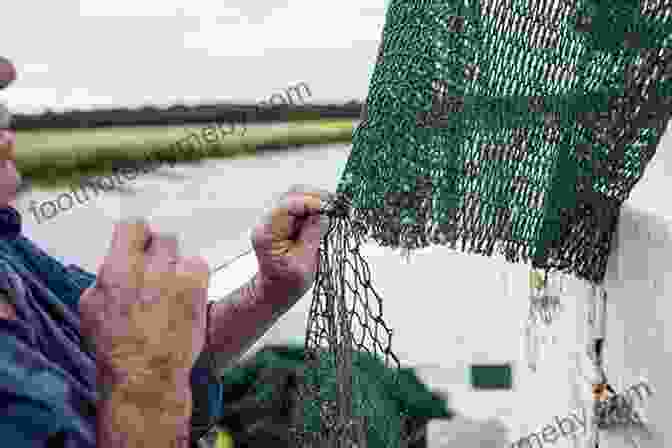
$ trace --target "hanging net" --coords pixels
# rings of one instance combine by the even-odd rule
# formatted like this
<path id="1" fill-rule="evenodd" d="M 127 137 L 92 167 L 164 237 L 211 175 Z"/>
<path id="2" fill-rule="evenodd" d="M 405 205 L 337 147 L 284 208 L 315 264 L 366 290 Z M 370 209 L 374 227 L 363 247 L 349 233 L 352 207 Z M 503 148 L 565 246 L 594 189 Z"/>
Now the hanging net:
<path id="1" fill-rule="evenodd" d="M 535 267 L 557 269 L 597 283 L 603 281 L 610 244 L 621 206 L 645 170 L 670 119 L 672 63 L 672 1 L 555 1 L 530 0 L 392 1 L 388 11 L 377 61 L 371 80 L 363 121 L 353 135 L 353 147 L 338 190 L 351 199 L 356 218 L 366 224 L 372 238 L 382 246 L 415 248 L 441 243 L 466 252 L 491 255 L 497 250 L 512 262 L 532 261 Z"/>
<path id="2" fill-rule="evenodd" d="M 491 256 L 497 252 L 513 263 L 529 263 L 536 269 L 562 271 L 599 285 L 603 280 L 620 209 L 654 155 L 672 112 L 672 1 L 521 0 L 392 0 L 388 8 L 381 42 L 361 123 L 353 135 L 353 147 L 338 188 L 338 200 L 331 206 L 332 226 L 320 249 L 320 262 L 307 329 L 306 352 L 316 360 L 328 353 L 334 364 L 336 393 L 328 397 L 319 386 L 305 387 L 303 399 L 320 405 L 324 413 L 319 429 L 296 430 L 315 437 L 301 446 L 367 447 L 370 416 L 380 411 L 352 393 L 352 352 L 367 351 L 399 364 L 391 349 L 391 332 L 382 319 L 382 301 L 372 288 L 370 271 L 358 251 L 362 241 L 371 240 L 381 246 L 411 250 L 432 245 L 444 245 L 463 252 Z M 397 437 L 385 439 L 388 447 L 403 446 L 403 425 L 391 424 L 389 434 L 397 430 Z M 401 416 L 388 416 L 393 423 Z"/>
<path id="3" fill-rule="evenodd" d="M 302 404 L 296 417 L 296 446 L 303 447 L 381 448 L 408 446 L 417 434 L 410 425 L 408 407 L 399 400 L 396 406 L 387 405 L 377 397 L 378 390 L 369 383 L 372 376 L 389 391 L 401 397 L 400 362 L 392 350 L 392 332 L 383 319 L 381 298 L 372 287 L 370 270 L 360 251 L 366 229 L 361 224 L 351 219 L 352 206 L 340 196 L 334 203 L 327 205 L 325 212 L 332 217 L 329 228 L 319 252 L 320 257 L 308 320 L 305 351 L 307 371 L 299 396 Z M 371 368 L 378 362 L 388 369 L 381 372 Z M 353 376 L 353 370 L 360 373 Z"/>

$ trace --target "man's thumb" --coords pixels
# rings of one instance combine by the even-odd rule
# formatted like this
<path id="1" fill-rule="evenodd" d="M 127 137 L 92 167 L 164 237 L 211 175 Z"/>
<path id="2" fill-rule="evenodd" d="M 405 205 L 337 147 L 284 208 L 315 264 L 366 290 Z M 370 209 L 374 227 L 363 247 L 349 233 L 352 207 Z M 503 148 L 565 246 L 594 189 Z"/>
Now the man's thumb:
<path id="1" fill-rule="evenodd" d="M 313 215 L 308 217 L 304 223 L 298 237 L 298 245 L 305 249 L 311 254 L 317 251 L 321 243 L 323 237 L 325 236 L 329 226 L 329 217 L 325 215 Z"/>

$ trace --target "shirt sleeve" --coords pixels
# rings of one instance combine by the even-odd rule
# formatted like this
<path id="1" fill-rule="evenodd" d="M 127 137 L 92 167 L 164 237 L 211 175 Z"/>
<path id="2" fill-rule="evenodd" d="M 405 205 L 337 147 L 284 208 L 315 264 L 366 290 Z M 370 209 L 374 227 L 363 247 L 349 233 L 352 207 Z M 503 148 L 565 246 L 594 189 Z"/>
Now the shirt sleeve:
<path id="1" fill-rule="evenodd" d="M 66 418 L 68 414 L 61 409 L 64 405 L 58 401 L 63 399 L 67 388 L 59 376 L 46 370 L 46 363 L 24 340 L 29 334 L 29 330 L 20 322 L 1 319 L 0 324 L 0 415 L 0 431 L 1 445 L 14 448 L 47 447 L 47 442 L 67 427 Z"/>
<path id="2" fill-rule="evenodd" d="M 52 412 L 42 407 L 37 403 L 6 396 L 0 393 L 0 400 L 4 402 L 3 417 L 0 421 L 0 434 L 2 434 L 3 443 L 14 448 L 46 448 L 50 439 L 54 438 L 61 432 Z"/>

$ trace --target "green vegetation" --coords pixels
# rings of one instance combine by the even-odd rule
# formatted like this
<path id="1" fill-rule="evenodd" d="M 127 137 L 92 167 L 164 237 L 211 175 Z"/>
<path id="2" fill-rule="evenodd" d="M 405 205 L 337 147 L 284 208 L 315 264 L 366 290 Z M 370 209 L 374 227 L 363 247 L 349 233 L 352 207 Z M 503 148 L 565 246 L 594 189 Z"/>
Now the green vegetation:
<path id="1" fill-rule="evenodd" d="M 295 122 L 260 128 L 251 128 L 244 132 L 237 130 L 214 143 L 201 147 L 197 155 L 176 153 L 172 144 L 188 136 L 189 131 L 199 131 L 208 124 L 202 126 L 188 125 L 177 127 L 139 127 L 61 130 L 18 131 L 17 136 L 17 165 L 24 178 L 31 183 L 41 186 L 58 187 L 78 181 L 81 177 L 107 173 L 124 161 L 144 161 L 148 152 L 158 150 L 162 156 L 172 159 L 177 159 L 177 163 L 204 158 L 219 158 L 248 157 L 270 148 L 285 150 L 298 145 L 316 145 L 350 142 L 354 126 L 353 119 L 341 120 L 322 120 Z"/>

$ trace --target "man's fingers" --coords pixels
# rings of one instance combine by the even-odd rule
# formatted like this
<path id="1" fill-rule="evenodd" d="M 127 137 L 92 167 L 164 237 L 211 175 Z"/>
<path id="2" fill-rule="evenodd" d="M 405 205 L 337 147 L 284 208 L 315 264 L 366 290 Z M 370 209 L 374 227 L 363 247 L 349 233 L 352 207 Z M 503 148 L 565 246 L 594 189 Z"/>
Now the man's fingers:
<path id="1" fill-rule="evenodd" d="M 324 216 L 310 216 L 304 223 L 297 239 L 297 245 L 307 252 L 309 254 L 315 254 L 320 245 L 322 238 L 326 233 L 329 223 L 328 217 Z"/>
<path id="2" fill-rule="evenodd" d="M 293 217 L 305 217 L 309 215 L 316 214 L 331 200 L 335 198 L 335 194 L 323 189 L 320 189 L 306 185 L 298 184 L 291 187 L 289 190 L 273 200 L 271 207 L 264 212 L 261 218 L 261 223 L 269 225 L 279 217 L 285 216 L 289 215 Z"/>
<path id="3" fill-rule="evenodd" d="M 134 289 L 140 286 L 144 268 L 144 251 L 151 234 L 147 222 L 140 220 L 118 222 L 115 226 L 109 251 L 107 256 L 99 272 L 100 281 L 98 285 L 102 287 L 111 286 L 124 289 Z"/>
<path id="4" fill-rule="evenodd" d="M 126 220 L 116 224 L 113 233 L 110 249 L 110 254 L 119 255 L 134 255 L 140 253 L 144 253 L 145 247 L 151 235 L 148 224 L 143 220 Z"/>
<path id="5" fill-rule="evenodd" d="M 150 259 L 150 263 L 156 260 L 161 260 L 162 263 L 166 263 L 172 261 L 177 261 L 179 254 L 179 242 L 176 234 L 172 234 L 160 233 L 156 233 L 151 236 L 146 253 Z"/>
<path id="6" fill-rule="evenodd" d="M 275 208 L 272 213 L 274 215 L 283 214 L 288 214 L 293 217 L 306 217 L 310 215 L 318 214 L 322 208 L 326 204 L 319 192 L 310 192 L 308 193 L 290 193 L 285 196 Z"/>
<path id="7" fill-rule="evenodd" d="M 274 207 L 262 216 L 258 225 L 253 229 L 252 242 L 254 247 L 264 249 L 273 248 L 283 254 L 289 247 L 285 242 L 301 240 L 309 242 L 315 240 L 317 245 L 321 241 L 321 237 L 325 235 L 329 225 L 329 218 L 322 213 L 322 219 L 317 219 L 318 215 L 335 195 L 328 191 L 305 185 L 295 185 L 275 202 Z M 303 232 L 308 227 L 317 229 Z M 313 220 L 309 217 L 317 217 Z"/>
<path id="8" fill-rule="evenodd" d="M 308 185 L 302 184 L 295 184 L 288 190 L 287 194 L 292 194 L 296 193 L 301 194 L 318 194 L 325 199 L 329 199 L 331 197 L 335 196 L 334 194 L 327 190 Z"/>
<path id="9" fill-rule="evenodd" d="M 287 196 L 300 195 L 305 195 L 312 198 L 317 196 L 322 202 L 321 206 L 323 206 L 334 199 L 336 196 L 335 194 L 325 189 L 322 189 L 307 185 L 301 184 L 297 184 L 292 186 L 286 194 Z M 311 200 L 310 207 L 311 211 L 315 213 L 319 211 L 320 207 L 314 208 L 314 204 Z"/>
<path id="10" fill-rule="evenodd" d="M 321 202 L 319 196 L 297 195 L 286 195 L 269 213 L 262 217 L 261 226 L 257 228 L 253 235 L 253 244 L 264 245 L 280 241 L 295 240 L 299 234 L 306 218 L 312 215 L 316 215 L 320 208 Z"/>
<path id="11" fill-rule="evenodd" d="M 151 238 L 147 249 L 146 256 L 145 279 L 142 294 L 144 302 L 154 302 L 166 297 L 170 297 L 176 293 L 171 289 L 176 286 L 166 281 L 166 274 L 170 275 L 174 272 L 179 259 L 179 244 L 177 236 L 173 234 L 154 233 Z"/>

